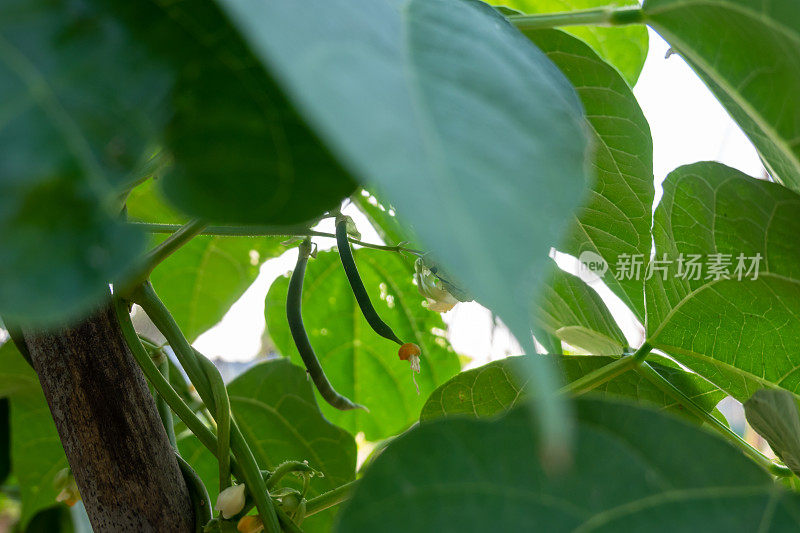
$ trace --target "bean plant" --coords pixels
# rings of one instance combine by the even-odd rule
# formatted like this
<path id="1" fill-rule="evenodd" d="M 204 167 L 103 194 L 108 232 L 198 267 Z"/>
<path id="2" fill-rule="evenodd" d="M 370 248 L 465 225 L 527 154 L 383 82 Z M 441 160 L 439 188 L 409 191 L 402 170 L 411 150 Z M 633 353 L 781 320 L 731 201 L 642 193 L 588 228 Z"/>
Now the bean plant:
<path id="1" fill-rule="evenodd" d="M 0 512 L 16 521 L 16 531 L 84 531 L 115 531 L 280 532 L 612 531 L 797 532 L 800 524 L 800 3 L 794 0 L 500 0 L 494 6 L 475 0 L 0 0 L 0 305 L 5 343 L 0 348 Z M 754 144 L 766 172 L 754 177 L 714 161 L 695 162 L 654 177 L 650 127 L 632 91 L 647 55 L 649 27 L 691 68 Z M 219 322 L 257 277 L 260 265 L 285 253 L 297 264 L 269 288 L 264 307 L 269 353 L 227 383 L 213 361 L 193 347 L 199 335 Z M 443 313 L 473 300 L 486 307 L 515 337 L 521 352 L 470 370 L 449 343 Z M 755 447 L 716 407 L 727 397 L 742 403 L 750 425 L 770 446 Z M 642 340 L 627 338 L 618 323 L 622 306 L 642 326 Z M 560 269 L 552 257 L 572 258 L 576 271 Z M 621 302 L 612 314 L 598 286 Z"/>

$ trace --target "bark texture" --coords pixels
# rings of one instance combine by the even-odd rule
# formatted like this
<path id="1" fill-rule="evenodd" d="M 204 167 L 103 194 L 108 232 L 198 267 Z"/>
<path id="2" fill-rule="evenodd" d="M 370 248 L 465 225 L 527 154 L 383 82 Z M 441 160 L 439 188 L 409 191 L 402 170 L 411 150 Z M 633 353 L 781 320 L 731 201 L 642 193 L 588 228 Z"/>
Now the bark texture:
<path id="1" fill-rule="evenodd" d="M 47 332 L 24 330 L 24 337 L 93 528 L 95 532 L 193 532 L 193 513 L 189 496 L 178 465 L 144 378 L 124 341 L 121 330 L 112 309 L 104 308 L 77 325 Z"/>

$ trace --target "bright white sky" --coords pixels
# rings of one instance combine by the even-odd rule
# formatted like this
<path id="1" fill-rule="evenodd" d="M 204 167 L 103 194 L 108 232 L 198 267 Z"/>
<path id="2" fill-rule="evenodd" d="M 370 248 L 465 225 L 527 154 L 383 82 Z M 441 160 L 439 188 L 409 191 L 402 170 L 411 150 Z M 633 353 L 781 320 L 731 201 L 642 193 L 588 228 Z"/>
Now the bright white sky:
<path id="1" fill-rule="evenodd" d="M 755 177 L 762 176 L 763 168 L 753 146 L 684 61 L 677 54 L 664 59 L 669 46 L 651 30 L 649 56 L 634 92 L 650 124 L 654 145 L 654 167 L 656 180 L 660 183 L 671 170 L 681 165 L 706 160 L 720 161 Z M 219 324 L 198 338 L 194 346 L 207 355 L 231 361 L 247 361 L 258 352 L 265 323 L 263 312 L 265 296 L 272 281 L 293 268 L 297 252 L 293 250 L 264 264 L 256 281 Z M 474 358 L 470 366 L 476 366 L 518 351 L 514 339 L 503 328 L 492 333 L 490 313 L 478 304 L 465 302 L 443 316 L 450 326 L 449 333 L 450 341 L 457 352 Z M 639 336 L 636 325 L 607 298 L 607 291 L 601 290 L 629 340 L 635 345 Z M 358 211 L 351 207 L 345 211 L 355 218 L 365 241 L 379 243 L 379 239 Z M 320 249 L 331 248 L 335 243 L 333 239 L 317 239 Z M 333 231 L 332 220 L 322 225 L 323 231 Z"/>

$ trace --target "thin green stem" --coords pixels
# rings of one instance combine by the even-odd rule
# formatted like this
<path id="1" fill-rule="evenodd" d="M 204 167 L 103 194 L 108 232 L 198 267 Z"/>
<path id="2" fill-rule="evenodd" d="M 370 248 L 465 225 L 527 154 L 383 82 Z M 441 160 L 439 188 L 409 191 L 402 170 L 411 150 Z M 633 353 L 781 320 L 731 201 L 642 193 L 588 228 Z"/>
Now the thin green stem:
<path id="1" fill-rule="evenodd" d="M 211 391 L 216 405 L 215 418 L 217 425 L 216 431 L 218 446 L 218 454 L 219 492 L 230 486 L 230 454 L 231 416 L 230 402 L 224 382 L 218 371 L 211 361 L 198 354 L 197 359 L 200 363 L 211 385 Z"/>
<path id="2" fill-rule="evenodd" d="M 216 404 L 209 378 L 206 372 L 212 371 L 199 360 L 204 357 L 194 350 L 188 342 L 170 313 L 158 297 L 149 282 L 145 282 L 134 291 L 134 301 L 139 304 L 169 343 L 204 403 L 212 411 L 216 411 Z M 245 482 L 265 525 L 265 529 L 270 533 L 280 533 L 280 527 L 275 509 L 266 487 L 256 460 L 238 425 L 232 419 L 231 424 L 231 448 L 240 468 L 237 477 Z M 218 372 L 214 366 L 213 372 Z"/>
<path id="3" fill-rule="evenodd" d="M 287 474 L 291 472 L 313 472 L 314 470 L 309 466 L 307 462 L 297 461 L 285 461 L 278 466 L 269 476 L 266 481 L 266 485 L 269 490 L 273 489 L 282 478 Z"/>
<path id="4" fill-rule="evenodd" d="M 146 255 L 143 270 L 146 274 L 142 277 L 146 279 L 155 267 L 177 250 L 188 242 L 194 237 L 201 233 L 208 224 L 203 221 L 195 219 L 182 226 L 169 237 Z"/>
<path id="5" fill-rule="evenodd" d="M 700 406 L 663 376 L 657 372 L 648 363 L 642 363 L 636 370 L 641 375 L 693 414 L 708 424 L 730 440 L 734 444 L 761 466 L 773 474 L 780 477 L 789 477 L 793 475 L 792 471 L 784 465 L 779 465 L 764 455 L 748 443 L 726 425 Z"/>
<path id="6" fill-rule="evenodd" d="M 172 414 L 172 411 L 163 396 L 157 393 L 156 396 L 156 406 L 165 429 L 169 441 L 173 448 L 177 450 L 177 445 Z M 169 379 L 169 361 L 165 359 L 159 366 L 158 368 L 164 380 L 168 383 Z"/>
<path id="7" fill-rule="evenodd" d="M 285 533 L 303 533 L 303 531 L 286 513 L 283 509 L 277 508 L 278 519 L 282 528 Z"/>
<path id="8" fill-rule="evenodd" d="M 638 7 L 605 7 L 601 8 L 555 13 L 522 15 L 512 15 L 508 17 L 509 21 L 520 30 L 531 30 L 553 28 L 578 25 L 611 26 L 621 26 L 635 24 L 642 24 L 644 20 L 643 11 Z"/>
<path id="9" fill-rule="evenodd" d="M 202 232 L 208 223 L 198 220 L 193 220 L 184 225 L 177 226 L 170 236 L 143 257 L 140 264 L 126 277 L 127 281 L 116 288 L 118 294 L 125 297 L 147 280 L 154 269 L 169 256 Z"/>
<path id="10" fill-rule="evenodd" d="M 336 238 L 336 234 L 313 230 L 304 225 L 292 225 L 288 226 L 206 226 L 197 235 L 242 236 L 248 237 L 269 236 L 292 237 L 317 237 Z M 359 246 L 379 250 L 397 252 L 404 252 L 420 256 L 424 252 L 400 245 L 394 246 L 374 244 L 348 237 L 350 242 Z M 128 224 L 150 233 L 159 233 L 174 234 L 184 226 L 173 224 L 139 223 L 132 222 Z"/>
<path id="11" fill-rule="evenodd" d="M 306 506 L 306 516 L 312 515 L 336 505 L 348 499 L 358 482 L 359 481 L 352 481 L 307 501 Z"/>
<path id="12" fill-rule="evenodd" d="M 652 349 L 651 345 L 644 343 L 634 354 L 625 356 L 588 374 L 564 386 L 559 392 L 577 396 L 592 390 L 602 384 L 636 367 L 641 364 Z"/>

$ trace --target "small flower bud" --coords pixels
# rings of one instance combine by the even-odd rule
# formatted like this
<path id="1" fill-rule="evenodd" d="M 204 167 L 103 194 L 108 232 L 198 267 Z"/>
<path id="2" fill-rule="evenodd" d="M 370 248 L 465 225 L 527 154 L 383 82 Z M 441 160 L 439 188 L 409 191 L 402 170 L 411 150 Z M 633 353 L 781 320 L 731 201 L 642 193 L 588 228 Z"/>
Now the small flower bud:
<path id="1" fill-rule="evenodd" d="M 221 511 L 223 518 L 228 519 L 240 512 L 244 508 L 245 502 L 245 484 L 239 484 L 227 488 L 220 493 L 217 499 L 214 509 L 217 511 Z"/>
<path id="2" fill-rule="evenodd" d="M 57 473 L 54 479 L 53 485 L 55 489 L 59 490 L 59 494 L 55 497 L 57 502 L 62 502 L 71 507 L 77 503 L 81 499 L 76 482 L 70 468 L 64 468 Z"/>

